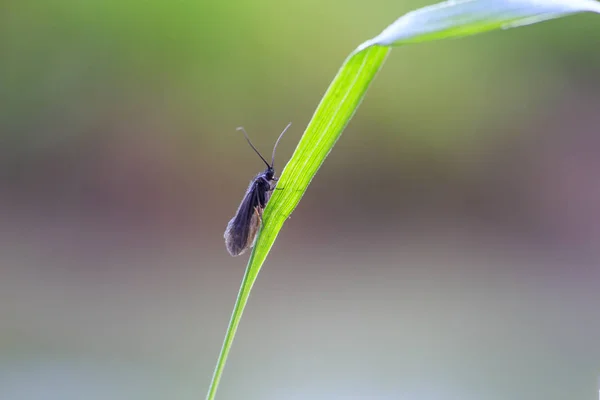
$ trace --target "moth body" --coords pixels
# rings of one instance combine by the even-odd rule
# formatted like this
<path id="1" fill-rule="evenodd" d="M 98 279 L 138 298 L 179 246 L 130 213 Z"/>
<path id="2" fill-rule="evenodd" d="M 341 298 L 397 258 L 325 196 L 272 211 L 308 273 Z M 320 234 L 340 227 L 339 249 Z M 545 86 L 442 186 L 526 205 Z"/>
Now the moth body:
<path id="1" fill-rule="evenodd" d="M 250 183 L 234 217 L 228 222 L 224 235 L 226 247 L 229 253 L 233 256 L 237 256 L 242 254 L 248 249 L 253 247 L 258 232 L 262 223 L 262 218 L 263 212 L 267 204 L 276 185 L 277 178 L 275 178 L 274 161 L 276 147 L 280 139 L 291 124 L 289 124 L 280 135 L 275 144 L 273 151 L 271 164 L 269 164 L 252 144 L 248 136 L 243 128 L 238 128 L 238 130 L 242 130 L 249 144 L 264 162 L 267 167 L 264 171 L 256 176 Z"/>
<path id="2" fill-rule="evenodd" d="M 252 248 L 258 231 L 262 222 L 262 215 L 268 201 L 275 186 L 276 182 L 273 168 L 269 167 L 263 172 L 256 176 L 251 182 L 235 215 L 228 223 L 224 236 L 227 250 L 233 256 L 237 256 L 243 254 L 248 248 Z"/>

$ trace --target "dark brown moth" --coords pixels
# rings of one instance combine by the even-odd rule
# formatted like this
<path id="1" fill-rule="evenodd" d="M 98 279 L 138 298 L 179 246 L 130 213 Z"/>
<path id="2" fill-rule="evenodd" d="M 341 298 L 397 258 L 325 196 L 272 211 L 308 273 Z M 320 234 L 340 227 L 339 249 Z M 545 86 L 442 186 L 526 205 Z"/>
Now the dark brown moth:
<path id="1" fill-rule="evenodd" d="M 275 177 L 274 162 L 275 152 L 279 141 L 283 135 L 291 125 L 290 122 L 280 135 L 274 145 L 271 164 L 269 164 L 251 142 L 245 130 L 241 127 L 237 129 L 242 131 L 251 148 L 258 154 L 267 167 L 264 171 L 256 176 L 251 182 L 235 215 L 229 222 L 225 231 L 224 235 L 226 247 L 229 253 L 233 256 L 237 256 L 242 254 L 248 249 L 253 247 L 257 233 L 262 222 L 262 215 L 265 207 L 270 198 L 272 192 L 275 188 L 277 180 Z"/>

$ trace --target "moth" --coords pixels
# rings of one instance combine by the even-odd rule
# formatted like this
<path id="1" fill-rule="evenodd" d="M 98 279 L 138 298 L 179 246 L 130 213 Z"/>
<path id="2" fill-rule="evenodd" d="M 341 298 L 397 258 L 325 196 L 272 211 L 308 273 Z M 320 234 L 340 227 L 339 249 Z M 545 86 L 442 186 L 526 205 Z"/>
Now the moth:
<path id="1" fill-rule="evenodd" d="M 279 136 L 275 143 L 272 154 L 271 164 L 269 164 L 252 143 L 243 127 L 236 128 L 241 130 L 250 146 L 262 160 L 266 164 L 266 169 L 255 177 L 250 183 L 234 217 L 229 222 L 225 231 L 224 236 L 226 247 L 229 253 L 233 256 L 238 256 L 254 246 L 256 235 L 262 222 L 262 214 L 278 180 L 275 176 L 274 163 L 275 154 L 278 143 L 291 124 L 290 122 Z"/>

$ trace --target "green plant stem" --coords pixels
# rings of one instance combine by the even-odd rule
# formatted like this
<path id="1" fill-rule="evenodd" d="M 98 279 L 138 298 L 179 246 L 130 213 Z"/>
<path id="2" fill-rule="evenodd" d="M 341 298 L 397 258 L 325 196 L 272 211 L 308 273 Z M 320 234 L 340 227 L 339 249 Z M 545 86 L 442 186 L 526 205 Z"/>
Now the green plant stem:
<path id="1" fill-rule="evenodd" d="M 374 46 L 359 52 L 354 52 L 348 57 L 329 87 L 313 116 L 292 157 L 284 169 L 278 183 L 284 190 L 275 190 L 263 214 L 263 223 L 259 232 L 244 275 L 214 372 L 206 399 L 213 400 L 215 396 L 232 343 L 253 286 L 260 270 L 282 226 L 299 202 L 306 190 L 312 178 L 326 157 L 357 109 L 369 85 L 383 64 L 390 49 L 390 47 Z"/>

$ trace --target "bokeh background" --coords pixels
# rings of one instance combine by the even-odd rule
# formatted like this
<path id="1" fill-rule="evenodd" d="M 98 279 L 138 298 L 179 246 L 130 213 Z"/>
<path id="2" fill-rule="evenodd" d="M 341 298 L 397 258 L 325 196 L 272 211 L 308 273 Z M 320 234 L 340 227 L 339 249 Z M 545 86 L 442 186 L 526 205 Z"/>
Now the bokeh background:
<path id="1" fill-rule="evenodd" d="M 600 19 L 593 15 L 578 15 L 521 29 L 394 49 L 353 119 L 279 237 L 255 287 L 221 382 L 219 399 L 596 399 L 600 364 Z M 349 52 L 402 14 L 427 1 L 219 1 L 4 0 L 0 8 L 0 398 L 5 400 L 88 399 L 199 399 L 205 395 L 248 257 L 231 258 L 221 237 L 250 179 L 264 167 L 235 128 L 243 124 L 261 151 L 269 155 L 274 140 L 288 122 L 294 122 L 278 148 L 277 164 L 280 168 L 290 156 L 328 84 Z"/>

